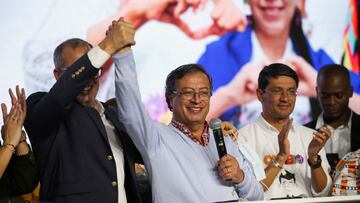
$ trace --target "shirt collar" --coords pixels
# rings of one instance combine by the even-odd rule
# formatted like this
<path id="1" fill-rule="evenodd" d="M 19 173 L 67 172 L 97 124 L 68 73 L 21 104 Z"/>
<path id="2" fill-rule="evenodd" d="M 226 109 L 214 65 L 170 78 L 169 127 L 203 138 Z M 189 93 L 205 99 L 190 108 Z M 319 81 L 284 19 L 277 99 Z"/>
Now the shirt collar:
<path id="1" fill-rule="evenodd" d="M 265 119 L 262 114 L 261 114 L 256 122 L 264 129 L 266 130 L 270 130 L 278 134 L 280 132 L 268 122 Z M 294 124 L 294 120 L 290 129 L 290 131 L 294 131 L 295 133 Z"/>
<path id="2" fill-rule="evenodd" d="M 325 124 L 324 122 L 323 115 L 323 111 L 318 118 L 316 124 L 315 129 L 319 129 Z M 352 110 L 351 113 L 349 117 L 348 122 L 344 124 L 339 126 L 337 129 L 347 128 L 351 129 L 351 122 L 353 114 Z M 330 126 L 327 126 L 332 129 L 334 129 Z"/>
<path id="3" fill-rule="evenodd" d="M 201 138 L 202 143 L 199 142 L 194 136 L 191 132 L 184 124 L 180 122 L 175 120 L 176 119 L 172 119 L 171 124 L 172 125 L 183 133 L 188 137 L 194 141 L 194 142 L 203 146 L 207 146 L 209 142 L 210 137 L 209 132 L 209 126 L 207 122 L 205 120 L 204 125 L 204 129 L 202 133 Z"/>

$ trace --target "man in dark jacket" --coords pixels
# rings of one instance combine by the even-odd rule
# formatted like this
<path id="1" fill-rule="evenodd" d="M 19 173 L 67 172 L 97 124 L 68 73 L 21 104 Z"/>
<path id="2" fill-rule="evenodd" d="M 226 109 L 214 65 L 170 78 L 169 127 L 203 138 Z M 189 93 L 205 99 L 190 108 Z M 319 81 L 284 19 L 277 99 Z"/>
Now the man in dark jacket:
<path id="1" fill-rule="evenodd" d="M 305 125 L 314 129 L 318 129 L 325 124 L 331 131 L 331 136 L 325 146 L 327 158 L 333 170 L 338 160 L 351 151 L 355 151 L 360 148 L 360 136 L 358 136 L 360 131 L 360 116 L 353 112 L 349 107 L 349 100 L 353 94 L 353 88 L 350 83 L 349 71 L 343 66 L 335 64 L 331 64 L 323 67 L 320 70 L 317 77 L 317 88 L 316 88 L 318 100 L 322 110 L 322 114 L 316 119 Z"/>
<path id="2" fill-rule="evenodd" d="M 130 25 L 122 21 L 114 24 L 115 29 L 108 32 L 106 37 L 95 49 L 88 43 L 80 39 L 69 39 L 59 45 L 54 52 L 54 75 L 57 81 L 49 92 L 38 92 L 31 95 L 27 98 L 28 110 L 25 126 L 31 140 L 35 154 L 39 161 L 41 186 L 40 193 L 40 201 L 63 202 L 141 202 L 135 181 L 134 162 L 138 162 L 141 158 L 117 116 L 116 110 L 109 106 L 96 100 L 99 84 L 99 71 L 101 67 L 112 54 L 124 47 L 134 43 L 133 35 L 128 33 L 133 29 L 128 29 Z"/>

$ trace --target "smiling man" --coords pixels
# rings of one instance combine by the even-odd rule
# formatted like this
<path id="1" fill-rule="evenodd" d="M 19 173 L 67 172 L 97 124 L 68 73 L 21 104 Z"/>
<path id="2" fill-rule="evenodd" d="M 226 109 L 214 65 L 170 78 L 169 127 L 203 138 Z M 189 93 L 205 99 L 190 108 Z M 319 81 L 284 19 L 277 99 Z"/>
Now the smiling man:
<path id="1" fill-rule="evenodd" d="M 124 123 L 125 127 L 144 158 L 152 185 L 153 202 L 218 202 L 242 199 L 255 200 L 263 199 L 263 192 L 261 186 L 256 180 L 249 163 L 237 149 L 236 145 L 232 142 L 230 137 L 225 137 L 226 146 L 228 154 L 219 159 L 213 135 L 205 118 L 209 110 L 209 105 L 212 89 L 211 77 L 197 64 L 189 64 L 178 67 L 167 76 L 166 83 L 166 99 L 169 109 L 174 113 L 171 123 L 167 125 L 154 122 L 146 112 L 141 100 L 132 51 L 128 51 L 114 55 L 116 83 L 116 95 L 120 120 Z"/>
<path id="2" fill-rule="evenodd" d="M 264 67 L 260 73 L 258 79 L 258 83 L 257 96 L 262 105 L 262 113 L 256 122 L 247 125 L 239 130 L 239 142 L 248 142 L 262 160 L 266 175 L 266 179 L 262 180 L 265 192 L 265 199 L 306 197 L 319 196 L 326 196 L 331 186 L 331 179 L 328 173 L 330 168 L 325 155 L 323 147 L 330 135 L 329 129 L 323 127 L 317 132 L 292 121 L 289 116 L 293 111 L 296 99 L 299 79 L 295 71 L 284 64 L 276 63 Z M 286 183 L 281 179 L 291 173 L 294 178 L 293 184 Z"/>

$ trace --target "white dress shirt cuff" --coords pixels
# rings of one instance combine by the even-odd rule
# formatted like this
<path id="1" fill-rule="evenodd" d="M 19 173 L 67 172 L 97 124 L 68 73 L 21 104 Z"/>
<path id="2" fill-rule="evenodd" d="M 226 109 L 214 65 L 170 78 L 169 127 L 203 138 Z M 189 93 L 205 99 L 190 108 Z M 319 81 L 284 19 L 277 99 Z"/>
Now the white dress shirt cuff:
<path id="1" fill-rule="evenodd" d="M 87 53 L 88 55 L 88 57 L 92 65 L 96 68 L 101 68 L 104 64 L 110 57 L 110 55 L 99 47 L 100 46 L 97 46 L 93 48 Z"/>

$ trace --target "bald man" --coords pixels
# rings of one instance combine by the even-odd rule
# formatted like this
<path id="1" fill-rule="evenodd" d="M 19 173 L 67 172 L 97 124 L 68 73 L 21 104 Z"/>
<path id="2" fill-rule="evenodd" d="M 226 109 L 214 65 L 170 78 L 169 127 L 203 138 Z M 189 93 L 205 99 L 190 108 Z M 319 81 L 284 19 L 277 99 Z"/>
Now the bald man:
<path id="1" fill-rule="evenodd" d="M 323 66 L 318 73 L 317 80 L 317 85 L 316 89 L 317 93 L 317 97 L 321 107 L 322 112 L 318 119 L 306 124 L 306 126 L 314 129 L 318 129 L 322 126 L 326 124 L 331 131 L 331 136 L 325 145 L 325 149 L 330 165 L 336 164 L 337 160 L 336 155 L 340 158 L 350 151 L 354 151 L 360 148 L 360 136 L 356 136 L 360 131 L 360 116 L 353 112 L 349 107 L 349 100 L 353 93 L 353 88 L 351 85 L 349 71 L 343 66 L 334 64 Z"/>

